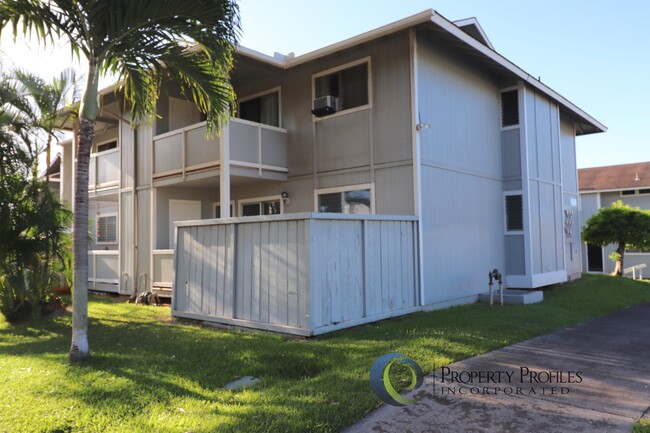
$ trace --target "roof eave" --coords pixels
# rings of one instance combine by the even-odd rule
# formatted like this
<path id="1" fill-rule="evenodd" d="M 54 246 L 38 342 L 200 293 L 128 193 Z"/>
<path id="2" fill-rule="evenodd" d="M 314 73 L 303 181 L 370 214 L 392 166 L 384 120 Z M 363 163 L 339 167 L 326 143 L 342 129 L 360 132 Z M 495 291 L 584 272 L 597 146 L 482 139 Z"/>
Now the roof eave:
<path id="1" fill-rule="evenodd" d="M 599 132 L 607 132 L 607 127 L 552 89 L 533 77 L 513 63 L 495 51 L 491 49 L 464 32 L 464 31 L 442 16 L 435 12 L 431 18 L 432 22 L 482 54 L 494 61 L 505 68 L 517 77 L 532 87 L 541 91 L 553 99 L 559 104 L 576 116 L 584 123 L 587 128 L 583 128 L 580 135 Z"/>

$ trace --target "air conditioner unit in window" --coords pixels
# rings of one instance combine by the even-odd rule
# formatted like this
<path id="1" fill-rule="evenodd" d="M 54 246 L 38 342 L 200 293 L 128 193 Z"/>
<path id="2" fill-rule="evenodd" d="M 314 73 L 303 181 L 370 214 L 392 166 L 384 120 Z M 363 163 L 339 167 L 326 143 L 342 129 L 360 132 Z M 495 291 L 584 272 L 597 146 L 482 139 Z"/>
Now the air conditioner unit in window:
<path id="1" fill-rule="evenodd" d="M 338 104 L 338 98 L 334 96 L 328 95 L 314 99 L 313 104 L 312 114 L 318 117 L 326 116 L 336 112 Z"/>

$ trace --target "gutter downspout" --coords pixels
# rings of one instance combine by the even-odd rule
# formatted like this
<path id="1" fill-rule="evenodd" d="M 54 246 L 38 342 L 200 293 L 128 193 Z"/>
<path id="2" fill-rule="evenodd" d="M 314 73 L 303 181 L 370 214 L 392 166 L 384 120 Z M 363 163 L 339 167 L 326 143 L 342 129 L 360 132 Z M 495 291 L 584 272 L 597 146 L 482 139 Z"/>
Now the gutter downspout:
<path id="1" fill-rule="evenodd" d="M 411 123 L 412 127 L 411 131 L 413 166 L 414 209 L 418 221 L 418 243 L 417 254 L 419 291 L 419 304 L 422 308 L 425 304 L 425 294 L 423 266 L 423 236 L 422 231 L 423 227 L 422 208 L 421 164 L 420 145 L 420 132 L 417 127 L 419 123 L 418 114 L 419 107 L 418 94 L 417 53 L 417 36 L 415 27 L 409 30 L 409 37 L 411 77 L 410 83 L 411 91 Z"/>

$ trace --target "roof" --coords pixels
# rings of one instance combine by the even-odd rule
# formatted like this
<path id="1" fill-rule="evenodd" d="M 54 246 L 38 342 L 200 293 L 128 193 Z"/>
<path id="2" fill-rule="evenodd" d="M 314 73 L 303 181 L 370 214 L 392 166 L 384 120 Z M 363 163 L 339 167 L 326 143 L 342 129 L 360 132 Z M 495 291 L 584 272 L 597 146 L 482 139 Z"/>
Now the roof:
<path id="1" fill-rule="evenodd" d="M 50 176 L 60 174 L 61 164 L 61 153 L 58 152 L 55 157 L 53 161 L 52 160 L 50 166 L 46 168 L 41 175 L 42 179 L 43 178 L 49 174 Z"/>
<path id="2" fill-rule="evenodd" d="M 578 169 L 578 183 L 580 192 L 620 190 L 628 189 L 645 188 L 650 187 L 650 162 L 642 162 L 638 163 Z"/>
<path id="3" fill-rule="evenodd" d="M 392 23 L 325 47 L 299 56 L 269 56 L 242 46 L 237 47 L 237 53 L 283 69 L 288 69 L 361 44 L 376 40 L 393 33 L 421 25 L 429 25 L 442 32 L 459 44 L 460 48 L 473 57 L 479 57 L 482 61 L 499 70 L 517 78 L 544 94 L 559 104 L 561 111 L 575 120 L 577 124 L 576 134 L 581 135 L 606 131 L 607 127 L 561 95 L 495 51 L 477 20 L 472 18 L 451 22 L 431 8 L 422 12 Z"/>
<path id="4" fill-rule="evenodd" d="M 451 22 L 431 8 L 419 13 L 342 41 L 299 56 L 290 55 L 286 56 L 278 55 L 270 56 L 242 46 L 237 46 L 237 54 L 283 69 L 287 69 L 366 43 L 373 41 L 394 33 L 422 25 L 429 26 L 443 33 L 460 48 L 458 49 L 488 65 L 494 69 L 523 81 L 530 86 L 546 95 L 557 103 L 563 113 L 571 117 L 576 123 L 576 134 L 580 135 L 607 131 L 607 127 L 561 95 L 495 51 L 476 18 L 472 18 Z M 116 84 L 100 91 L 100 95 L 105 95 L 118 89 L 120 84 Z"/>

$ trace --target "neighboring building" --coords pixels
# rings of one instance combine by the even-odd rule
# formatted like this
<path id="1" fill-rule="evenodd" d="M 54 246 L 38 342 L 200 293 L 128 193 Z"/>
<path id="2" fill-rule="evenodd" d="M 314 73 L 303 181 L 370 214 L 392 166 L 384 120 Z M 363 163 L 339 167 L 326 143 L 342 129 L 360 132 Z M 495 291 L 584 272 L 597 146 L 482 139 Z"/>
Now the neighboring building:
<path id="1" fill-rule="evenodd" d="M 121 113 L 115 88 L 104 91 L 91 162 L 90 192 L 93 233 L 90 276 L 94 288 L 127 294 L 152 288 L 162 292 L 176 281 L 173 314 L 301 334 L 314 334 L 414 311 L 472 302 L 487 288 L 489 269 L 503 270 L 507 287 L 534 288 L 581 277 L 580 232 L 571 229 L 578 202 L 575 136 L 606 131 L 604 125 L 496 52 L 475 18 L 453 22 L 430 10 L 301 56 L 265 55 L 239 46 L 232 81 L 238 97 L 238 115 L 218 137 L 206 141 L 201 114 L 172 84 L 160 95 L 155 122 L 132 130 Z M 64 177 L 71 176 L 70 142 L 63 157 Z M 69 183 L 61 194 L 71 201 Z M 174 243 L 179 249 L 171 272 Z M 227 219 L 183 223 L 173 222 L 219 218 Z"/>
<path id="2" fill-rule="evenodd" d="M 40 175 L 39 179 L 44 181 L 48 179 L 49 188 L 56 197 L 60 197 L 61 175 L 60 171 L 61 169 L 61 154 L 57 153 L 53 161 L 51 161 L 50 166 Z"/>
<path id="3" fill-rule="evenodd" d="M 601 208 L 606 207 L 619 200 L 626 204 L 643 209 L 650 209 L 650 162 L 578 169 L 580 200 L 580 220 L 582 226 L 589 217 Z M 588 272 L 597 272 L 610 273 L 614 271 L 614 263 L 608 256 L 615 250 L 615 246 L 611 245 L 603 248 L 583 243 L 583 269 Z M 627 251 L 623 262 L 626 268 L 641 264 L 650 265 L 650 253 L 643 253 L 632 251 Z"/>

